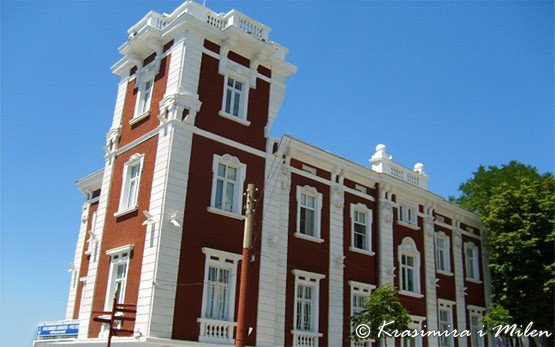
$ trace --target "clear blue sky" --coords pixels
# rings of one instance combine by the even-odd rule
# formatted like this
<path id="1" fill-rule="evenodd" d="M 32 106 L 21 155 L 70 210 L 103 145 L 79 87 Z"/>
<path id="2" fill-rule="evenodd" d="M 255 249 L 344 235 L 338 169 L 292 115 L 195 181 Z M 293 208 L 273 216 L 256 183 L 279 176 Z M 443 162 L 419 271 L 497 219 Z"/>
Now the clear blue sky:
<path id="1" fill-rule="evenodd" d="M 443 196 L 456 195 L 459 184 L 468 179 L 479 164 L 502 164 L 515 159 L 538 167 L 541 172 L 554 170 L 554 2 L 515 1 L 461 2 L 415 2 L 219 1 L 207 0 L 207 5 L 220 13 L 234 7 L 274 29 L 269 37 L 290 49 L 288 60 L 300 68 L 289 81 L 285 101 L 271 134 L 286 133 L 367 166 L 377 143 L 385 143 L 396 161 L 411 167 L 417 161 L 423 162 L 430 177 L 430 189 Z M 25 2 L 1 1 L 1 146 L 2 162 L 0 339 L 6 347 L 30 346 L 36 322 L 64 318 L 69 279 L 66 266 L 73 259 L 82 199 L 73 181 L 103 166 L 103 139 L 111 123 L 118 79 L 108 70 L 120 57 L 117 48 L 126 38 L 126 30 L 150 10 L 169 13 L 180 3 L 172 1 Z"/>

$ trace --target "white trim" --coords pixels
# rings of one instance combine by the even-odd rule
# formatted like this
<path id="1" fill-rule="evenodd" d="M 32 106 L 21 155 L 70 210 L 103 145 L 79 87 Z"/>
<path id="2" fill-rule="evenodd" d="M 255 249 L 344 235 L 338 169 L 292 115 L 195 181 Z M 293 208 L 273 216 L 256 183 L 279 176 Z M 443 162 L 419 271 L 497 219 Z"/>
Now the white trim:
<path id="1" fill-rule="evenodd" d="M 213 213 L 224 216 L 232 218 L 239 220 L 244 220 L 245 218 L 245 216 L 243 215 L 227 211 L 209 206 L 207 209 L 207 211 Z"/>
<path id="2" fill-rule="evenodd" d="M 294 288 L 294 297 L 293 328 L 291 331 L 292 335 L 310 333 L 310 335 L 318 336 L 319 337 L 323 335 L 319 331 L 319 309 L 320 287 L 320 280 L 326 277 L 325 275 L 301 270 L 293 269 L 292 272 L 295 277 Z M 300 285 L 313 288 L 313 292 L 311 296 L 312 305 L 311 306 L 312 312 L 311 330 L 296 330 L 297 322 L 297 306 L 298 286 Z M 318 344 L 316 338 L 316 347 Z M 296 344 L 294 340 L 292 344 Z M 295 336 L 293 338 L 295 341 Z"/>
<path id="3" fill-rule="evenodd" d="M 467 305 L 467 307 L 466 307 L 468 311 L 479 313 L 484 313 L 486 310 L 486 308 L 479 306 L 471 305 Z"/>
<path id="4" fill-rule="evenodd" d="M 468 242 L 464 242 L 464 254 L 465 276 L 465 280 L 471 282 L 478 283 L 482 283 L 481 279 L 480 270 L 480 254 L 479 247 L 475 243 L 471 241 L 466 241 Z M 468 249 L 473 249 L 474 255 L 472 260 L 472 264 L 469 263 L 468 255 L 467 253 Z M 471 266 L 475 276 L 473 277 L 469 276 L 469 268 Z"/>
<path id="5" fill-rule="evenodd" d="M 411 292 L 409 291 L 404 290 L 400 290 L 397 292 L 401 295 L 408 296 L 416 298 L 423 298 L 424 296 L 424 294 Z"/>
<path id="6" fill-rule="evenodd" d="M 250 126 L 251 122 L 244 119 L 239 118 L 224 111 L 225 110 L 220 110 L 218 113 L 218 115 L 225 118 L 233 121 L 245 126 Z"/>
<path id="7" fill-rule="evenodd" d="M 351 232 L 351 242 L 349 250 L 369 255 L 374 255 L 373 248 L 372 232 L 373 228 L 373 211 L 365 205 L 361 203 L 355 204 L 350 204 Z M 360 248 L 355 246 L 355 223 L 361 224 L 363 223 L 355 222 L 355 212 L 362 213 L 365 217 L 366 222 L 364 225 L 366 229 L 366 244 L 363 246 L 366 248 Z"/>
<path id="8" fill-rule="evenodd" d="M 141 114 L 136 116 L 129 121 L 129 124 L 132 125 L 133 125 L 150 116 L 151 111 L 149 109 Z"/>
<path id="9" fill-rule="evenodd" d="M 223 73 L 224 77 L 223 89 L 222 104 L 219 115 L 226 114 L 227 118 L 234 117 L 245 122 L 250 124 L 247 118 L 248 116 L 248 112 L 250 88 L 250 83 L 249 78 L 242 73 L 245 68 L 241 65 L 229 59 L 225 59 L 225 63 L 227 67 L 225 72 Z M 238 115 L 236 116 L 226 111 L 227 93 L 228 88 L 239 95 Z M 243 89 L 239 90 L 228 86 L 228 80 L 230 79 L 237 83 L 241 83 Z M 233 106 L 230 100 L 230 111 Z M 220 60 L 220 67 L 224 61 Z"/>
<path id="10" fill-rule="evenodd" d="M 315 237 L 297 232 L 295 232 L 294 235 L 296 237 L 310 241 L 316 242 L 319 243 L 323 243 L 324 241 L 324 239 L 317 237 Z"/>
<path id="11" fill-rule="evenodd" d="M 237 157 L 227 154 L 221 155 L 213 154 L 212 175 L 212 186 L 210 207 L 215 210 L 221 210 L 223 215 L 232 217 L 232 215 L 241 216 L 240 212 L 242 211 L 243 192 L 244 182 L 246 178 L 246 164 L 240 162 L 240 161 Z M 233 180 L 234 188 L 233 190 L 232 205 L 231 211 L 216 207 L 216 194 L 218 181 L 222 180 L 222 194 L 226 194 L 226 190 L 223 184 L 229 179 L 226 177 L 220 177 L 218 174 L 218 167 L 220 164 L 226 166 L 226 175 L 227 173 L 227 168 L 232 168 L 236 170 L 235 180 Z M 221 196 L 222 200 L 225 200 L 224 195 Z M 228 212 L 227 215 L 223 213 Z"/>
<path id="12" fill-rule="evenodd" d="M 399 289 L 400 287 L 399 293 L 412 296 L 420 297 L 421 293 L 421 285 L 420 281 L 421 269 L 420 270 L 421 264 L 420 253 L 417 248 L 415 241 L 409 237 L 405 237 L 402 241 L 398 247 Z M 412 257 L 414 262 L 412 267 L 413 269 L 413 277 L 414 291 L 411 291 L 403 289 L 404 284 L 402 270 L 403 270 L 402 257 L 404 255 L 408 257 Z"/>
<path id="13" fill-rule="evenodd" d="M 311 174 L 316 175 L 317 175 L 317 169 L 314 167 L 304 164 L 302 164 L 302 170 Z"/>
<path id="14" fill-rule="evenodd" d="M 227 322 L 235 326 L 235 298 L 237 279 L 237 268 L 238 262 L 241 258 L 241 255 L 219 250 L 203 247 L 202 251 L 205 255 L 205 264 L 203 284 L 201 312 L 197 321 L 203 323 L 210 323 Z M 220 270 L 225 270 L 229 271 L 226 285 L 229 292 L 226 293 L 227 297 L 227 305 L 224 312 L 226 317 L 224 320 L 205 316 L 208 303 L 207 302 L 208 277 L 210 267 Z M 207 335 L 203 335 L 203 329 L 200 330 L 199 337 L 199 342 L 216 342 L 213 336 Z M 224 339 L 228 339 L 233 336 L 232 330 L 230 334 L 225 334 Z"/>
<path id="15" fill-rule="evenodd" d="M 137 153 L 132 155 L 124 165 L 122 176 L 122 182 L 121 186 L 119 204 L 118 211 L 113 215 L 117 216 L 125 214 L 131 212 L 131 209 L 136 209 L 138 205 L 138 201 L 141 185 L 141 181 L 143 169 L 144 159 L 144 154 Z M 133 199 L 134 201 L 128 207 L 125 201 L 130 199 L 129 193 L 130 194 L 129 188 L 132 179 L 129 175 L 129 169 L 132 167 L 138 167 L 138 173 L 137 177 L 133 178 L 136 182 L 136 186 L 134 195 Z"/>
<path id="16" fill-rule="evenodd" d="M 415 230 L 420 230 L 420 228 L 419 226 L 415 224 L 411 224 L 397 219 L 396 224 Z"/>
<path id="17" fill-rule="evenodd" d="M 111 256 L 126 252 L 131 252 L 134 248 L 134 244 L 129 244 L 107 250 L 105 251 L 106 255 Z"/>
<path id="18" fill-rule="evenodd" d="M 298 234 L 308 237 L 307 239 L 319 242 L 323 242 L 321 237 L 322 199 L 322 194 L 317 191 L 316 188 L 307 185 L 303 186 L 296 186 L 296 204 L 297 202 L 296 230 L 295 235 Z M 303 194 L 309 197 L 314 198 L 314 205 L 313 209 L 314 213 L 314 235 L 309 235 L 301 232 L 300 227 L 301 207 L 301 197 Z"/>
<path id="19" fill-rule="evenodd" d="M 450 276 L 454 275 L 451 272 L 451 256 L 450 237 L 442 231 L 435 233 L 434 238 L 434 254 L 436 261 L 436 272 L 445 275 Z M 438 259 L 439 261 L 439 257 L 438 250 L 439 252 L 438 243 L 439 239 L 443 240 L 443 244 L 444 246 L 442 259 L 444 263 L 445 267 L 444 269 L 440 269 Z"/>
<path id="20" fill-rule="evenodd" d="M 121 210 L 114 212 L 113 216 L 117 218 L 118 218 L 124 215 L 134 212 L 138 210 L 138 205 L 136 205 L 127 209 Z"/>

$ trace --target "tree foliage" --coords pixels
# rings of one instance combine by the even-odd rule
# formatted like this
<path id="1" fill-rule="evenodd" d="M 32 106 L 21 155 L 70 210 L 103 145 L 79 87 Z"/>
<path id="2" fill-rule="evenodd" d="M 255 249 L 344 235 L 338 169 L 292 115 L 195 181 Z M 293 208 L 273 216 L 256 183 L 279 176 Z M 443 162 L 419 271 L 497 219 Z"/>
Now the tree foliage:
<path id="1" fill-rule="evenodd" d="M 482 319 L 482 322 L 488 334 L 495 334 L 494 328 L 500 325 L 503 326 L 507 325 L 512 324 L 512 319 L 513 319 L 508 310 L 499 304 L 494 303 L 488 308 L 486 313 Z"/>
<path id="2" fill-rule="evenodd" d="M 371 328 L 369 337 L 367 338 L 377 340 L 386 338 L 382 335 L 380 338 L 378 335 L 380 326 L 385 322 L 394 322 L 382 330 L 391 333 L 395 330 L 402 331 L 407 330 L 411 319 L 407 310 L 402 305 L 397 296 L 396 289 L 389 285 L 381 285 L 364 301 L 364 309 L 352 317 L 352 321 L 354 326 L 361 324 L 367 324 Z"/>
<path id="3" fill-rule="evenodd" d="M 533 321 L 535 326 L 544 329 L 552 330 L 554 317 L 553 308 L 553 293 L 555 282 L 554 242 L 555 238 L 555 179 L 551 173 L 540 175 L 534 167 L 512 161 L 507 165 L 486 167 L 481 166 L 471 179 L 461 185 L 459 189 L 463 194 L 455 201 L 463 206 L 479 213 L 487 231 L 489 256 L 494 302 L 501 304 L 509 310 L 518 325 Z"/>

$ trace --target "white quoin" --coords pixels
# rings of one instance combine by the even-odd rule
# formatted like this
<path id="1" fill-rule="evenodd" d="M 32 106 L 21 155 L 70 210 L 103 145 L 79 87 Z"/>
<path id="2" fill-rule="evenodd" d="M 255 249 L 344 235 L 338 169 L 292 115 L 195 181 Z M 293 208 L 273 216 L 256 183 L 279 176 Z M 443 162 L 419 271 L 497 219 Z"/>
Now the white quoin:
<path id="1" fill-rule="evenodd" d="M 420 163 L 415 163 L 413 170 L 394 162 L 392 156 L 388 154 L 387 147 L 383 144 L 378 144 L 375 149 L 375 152 L 369 160 L 372 165 L 372 170 L 380 173 L 384 173 L 390 175 L 426 190 L 428 189 L 428 177 L 424 169 L 424 164 Z"/>

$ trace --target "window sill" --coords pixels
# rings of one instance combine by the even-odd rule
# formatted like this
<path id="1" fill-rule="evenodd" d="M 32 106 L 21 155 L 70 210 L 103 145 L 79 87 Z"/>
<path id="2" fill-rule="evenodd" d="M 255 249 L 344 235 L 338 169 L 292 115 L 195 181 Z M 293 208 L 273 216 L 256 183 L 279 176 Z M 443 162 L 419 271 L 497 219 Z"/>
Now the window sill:
<path id="1" fill-rule="evenodd" d="M 420 230 L 419 226 L 415 224 L 413 224 L 406 222 L 398 220 L 397 221 L 396 223 L 399 225 L 404 226 L 411 229 L 416 230 Z"/>
<path id="2" fill-rule="evenodd" d="M 453 276 L 453 273 L 451 272 L 446 271 L 442 270 L 436 270 L 436 273 L 439 274 L 446 276 Z"/>
<path id="3" fill-rule="evenodd" d="M 311 331 L 297 330 L 291 330 L 291 333 L 297 335 L 305 335 L 315 337 L 322 337 L 323 335 L 323 333 L 315 332 Z"/>
<path id="4" fill-rule="evenodd" d="M 350 246 L 349 249 L 350 251 L 359 253 L 370 256 L 374 256 L 375 254 L 375 253 L 371 251 Z"/>
<path id="5" fill-rule="evenodd" d="M 308 235 L 303 234 L 298 232 L 295 232 L 294 235 L 296 237 L 314 242 L 321 243 L 325 242 L 324 241 L 323 239 L 316 237 Z"/>
<path id="6" fill-rule="evenodd" d="M 136 206 L 122 210 L 120 210 L 114 213 L 113 216 L 117 218 L 133 212 L 137 211 L 138 207 L 137 204 Z"/>
<path id="7" fill-rule="evenodd" d="M 401 290 L 399 290 L 398 293 L 405 296 L 408 296 L 416 298 L 423 298 L 424 296 L 423 294 L 417 293 Z"/>
<path id="8" fill-rule="evenodd" d="M 475 279 L 466 277 L 465 280 L 465 281 L 472 282 L 478 284 L 482 284 L 482 281 Z"/>
<path id="9" fill-rule="evenodd" d="M 236 122 L 245 126 L 249 126 L 251 123 L 251 122 L 240 118 L 236 116 L 230 114 L 222 110 L 217 113 L 222 117 Z"/>
<path id="10" fill-rule="evenodd" d="M 149 115 L 150 117 L 150 110 L 147 111 L 139 115 L 135 115 L 129 122 L 130 126 L 131 125 L 135 124 L 148 117 Z"/>
<path id="11" fill-rule="evenodd" d="M 208 207 L 207 210 L 209 212 L 220 215 L 232 218 L 239 220 L 244 220 L 245 218 L 245 216 L 232 212 L 227 211 L 220 209 L 212 207 Z"/>

